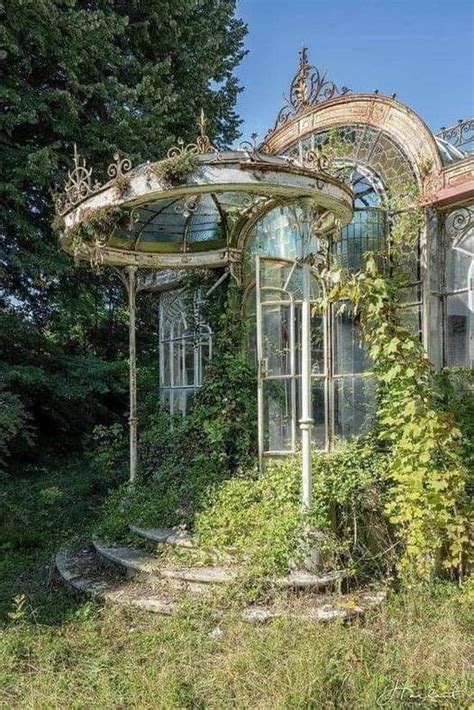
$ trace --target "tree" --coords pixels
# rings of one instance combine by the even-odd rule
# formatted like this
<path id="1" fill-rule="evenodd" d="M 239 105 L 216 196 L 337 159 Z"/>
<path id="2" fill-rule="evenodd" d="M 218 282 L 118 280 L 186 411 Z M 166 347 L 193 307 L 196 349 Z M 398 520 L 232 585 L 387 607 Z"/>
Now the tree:
<path id="1" fill-rule="evenodd" d="M 70 258 L 61 252 L 51 228 L 53 216 L 51 191 L 55 184 L 62 183 L 71 161 L 74 142 L 90 164 L 106 166 L 115 150 L 130 156 L 135 164 L 146 159 L 159 159 L 179 136 L 189 141 L 196 136 L 195 120 L 202 106 L 210 120 L 210 132 L 216 145 L 224 145 L 238 136 L 239 120 L 234 109 L 239 87 L 233 71 L 244 54 L 245 25 L 235 17 L 235 0 L 5 0 L 2 19 L 1 148 L 3 163 L 1 182 L 0 278 L 2 283 L 0 297 L 3 339 L 0 354 L 0 373 L 3 384 L 25 401 L 31 424 L 41 429 L 45 400 L 67 420 L 68 386 L 54 390 L 54 375 L 60 374 L 64 382 L 71 382 L 71 357 L 88 360 L 83 383 L 84 398 L 75 401 L 74 422 L 80 418 L 81 406 L 89 415 L 96 405 L 101 410 L 110 387 L 97 385 L 109 363 L 114 373 L 126 345 L 122 288 L 107 274 L 98 280 L 87 267 L 75 268 Z M 32 392 L 31 380 L 20 377 L 18 365 L 36 367 L 36 376 L 44 383 L 36 397 Z M 99 361 L 91 368 L 91 358 Z"/>

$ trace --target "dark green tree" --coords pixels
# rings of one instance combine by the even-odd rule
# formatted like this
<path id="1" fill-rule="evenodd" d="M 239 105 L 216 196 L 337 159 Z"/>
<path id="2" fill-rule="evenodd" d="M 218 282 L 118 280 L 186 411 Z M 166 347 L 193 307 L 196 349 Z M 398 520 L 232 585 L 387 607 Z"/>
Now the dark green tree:
<path id="1" fill-rule="evenodd" d="M 94 422 L 124 409 L 125 369 L 120 363 L 126 346 L 124 296 L 120 286 L 109 273 L 99 279 L 86 267 L 75 268 L 70 258 L 61 253 L 51 226 L 53 215 L 51 189 L 64 181 L 75 143 L 90 165 L 106 166 L 115 150 L 130 156 L 135 164 L 143 160 L 160 158 L 179 136 L 189 141 L 196 136 L 195 121 L 201 106 L 210 120 L 209 133 L 217 145 L 225 145 L 238 136 L 239 122 L 234 107 L 240 89 L 233 72 L 244 54 L 245 25 L 235 17 L 235 0 L 5 0 L 1 5 L 1 154 L 3 163 L 0 180 L 0 294 L 2 343 L 0 353 L 0 387 L 20 398 L 30 428 L 49 443 L 69 432 L 75 439 Z M 142 333 L 152 332 L 151 307 L 142 309 Z M 33 437 L 15 437 L 20 454 Z"/>

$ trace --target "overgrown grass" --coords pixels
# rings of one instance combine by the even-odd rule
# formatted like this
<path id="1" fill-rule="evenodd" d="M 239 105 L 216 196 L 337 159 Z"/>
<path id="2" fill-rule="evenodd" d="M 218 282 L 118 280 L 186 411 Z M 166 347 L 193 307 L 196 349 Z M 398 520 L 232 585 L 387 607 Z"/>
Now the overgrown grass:
<path id="1" fill-rule="evenodd" d="M 0 625 L 11 609 L 15 596 L 26 594 L 29 610 L 38 621 L 46 623 L 56 623 L 78 605 L 61 588 L 54 587 L 53 572 L 54 556 L 60 546 L 70 539 L 89 541 L 91 529 L 110 486 L 116 484 L 120 472 L 98 473 L 98 467 L 86 458 L 56 460 L 41 468 L 31 468 L 23 477 L 0 481 Z"/>
<path id="2" fill-rule="evenodd" d="M 35 624 L 22 617 L 4 631 L 0 654 L 0 701 L 5 707 L 32 708 L 217 708 L 398 708 L 413 707 L 468 708 L 472 685 L 469 611 L 451 589 L 438 588 L 422 595 L 394 598 L 387 607 L 375 613 L 363 624 L 318 626 L 287 620 L 256 627 L 229 617 L 218 626 L 207 616 L 162 618 L 142 613 L 107 610 L 100 612 L 88 603 L 83 605 L 59 629 Z"/>
<path id="3" fill-rule="evenodd" d="M 399 708 L 411 707 L 468 708 L 472 687 L 469 672 L 472 667 L 472 610 L 454 585 L 438 585 L 416 595 L 394 595 L 387 606 L 370 615 L 363 624 L 317 626 L 289 620 L 252 627 L 229 614 L 218 626 L 206 609 L 189 609 L 170 619 L 132 610 L 102 609 L 88 600 L 72 597 L 50 577 L 52 555 L 68 536 L 87 537 L 94 523 L 100 503 L 110 483 L 110 473 L 100 479 L 86 462 L 62 463 L 28 477 L 2 485 L 1 609 L 4 626 L 0 633 L 0 707 L 11 708 L 235 708 Z"/>

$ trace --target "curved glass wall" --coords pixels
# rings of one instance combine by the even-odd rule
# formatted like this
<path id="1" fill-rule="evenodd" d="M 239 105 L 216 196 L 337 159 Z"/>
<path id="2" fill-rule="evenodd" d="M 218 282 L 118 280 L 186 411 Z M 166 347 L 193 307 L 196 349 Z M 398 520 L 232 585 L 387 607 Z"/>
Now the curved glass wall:
<path id="1" fill-rule="evenodd" d="M 243 257 L 244 279 L 247 284 L 255 278 L 256 257 L 261 256 L 288 259 L 300 259 L 311 253 L 318 253 L 319 246 L 311 230 L 311 215 L 302 205 L 289 205 L 276 207 L 269 211 L 254 224 L 247 238 Z"/>
<path id="2" fill-rule="evenodd" d="M 257 337 L 259 312 L 264 340 L 261 349 L 263 361 L 257 363 L 263 382 L 263 449 L 267 454 L 290 453 L 295 449 L 295 428 L 301 416 L 301 352 L 302 330 L 301 323 L 302 273 L 295 261 L 311 253 L 321 262 L 327 256 L 310 232 L 310 220 L 301 207 L 298 212 L 300 227 L 295 219 L 295 210 L 287 207 L 278 207 L 261 218 L 249 233 L 246 244 L 245 269 L 246 288 L 244 311 L 248 326 L 250 356 L 257 358 Z M 311 324 L 311 369 L 313 420 L 313 443 L 319 450 L 327 450 L 335 437 L 346 438 L 360 433 L 369 422 L 373 411 L 373 384 L 360 328 L 347 307 L 337 304 L 324 314 L 313 312 Z M 339 251 L 349 268 L 357 268 L 370 239 L 378 243 L 385 238 L 379 207 L 368 207 L 366 215 L 344 229 L 340 239 L 333 242 L 332 248 Z M 273 372 L 273 347 L 278 355 L 285 354 L 285 374 Z M 318 278 L 314 272 L 311 287 L 315 302 L 320 289 Z M 256 305 L 256 280 L 261 299 Z M 353 173 L 359 179 L 359 171 Z"/>

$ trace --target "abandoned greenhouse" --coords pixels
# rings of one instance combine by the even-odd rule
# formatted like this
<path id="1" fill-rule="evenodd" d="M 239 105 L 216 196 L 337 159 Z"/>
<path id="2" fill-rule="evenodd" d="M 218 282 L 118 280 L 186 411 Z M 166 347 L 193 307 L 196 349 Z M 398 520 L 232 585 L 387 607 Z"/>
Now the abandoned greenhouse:
<path id="1" fill-rule="evenodd" d="M 139 480 L 136 373 L 135 307 L 137 294 L 152 293 L 158 310 L 156 390 L 163 410 L 175 420 L 199 406 L 197 395 L 205 382 L 221 333 L 206 318 L 206 303 L 219 291 L 237 286 L 239 302 L 234 314 L 244 328 L 243 350 L 255 370 L 255 433 L 259 471 L 263 471 L 269 461 L 298 457 L 302 509 L 312 508 L 314 452 L 329 456 L 338 441 L 356 438 L 371 429 L 378 390 L 360 316 L 341 290 L 337 299 L 329 298 L 330 285 L 337 286 L 342 271 L 349 278 L 362 270 L 369 254 L 384 274 L 404 277 L 396 305 L 400 320 L 435 368 L 471 368 L 474 360 L 474 153 L 474 121 L 463 121 L 434 135 L 420 116 L 393 96 L 371 93 L 357 94 L 336 85 L 310 64 L 304 48 L 287 99 L 265 139 L 245 142 L 235 149 L 217 150 L 209 139 L 206 119 L 201 113 L 197 142 L 172 148 L 164 160 L 135 167 L 119 155 L 109 168 L 109 182 L 95 183 L 77 153 L 65 191 L 57 198 L 57 210 L 64 224 L 60 245 L 68 252 L 98 268 L 115 267 L 127 288 L 130 317 L 130 482 Z M 284 577 L 286 586 L 323 588 L 341 577 L 338 570 L 328 572 L 308 564 L 303 571 Z M 392 237 L 415 204 L 418 217 L 409 224 L 417 233 L 392 252 Z M 148 540 L 186 546 L 189 537 L 180 529 L 158 527 Z M 138 557 L 96 544 L 100 555 L 136 571 Z M 200 582 L 198 572 L 180 575 L 190 585 Z"/>

